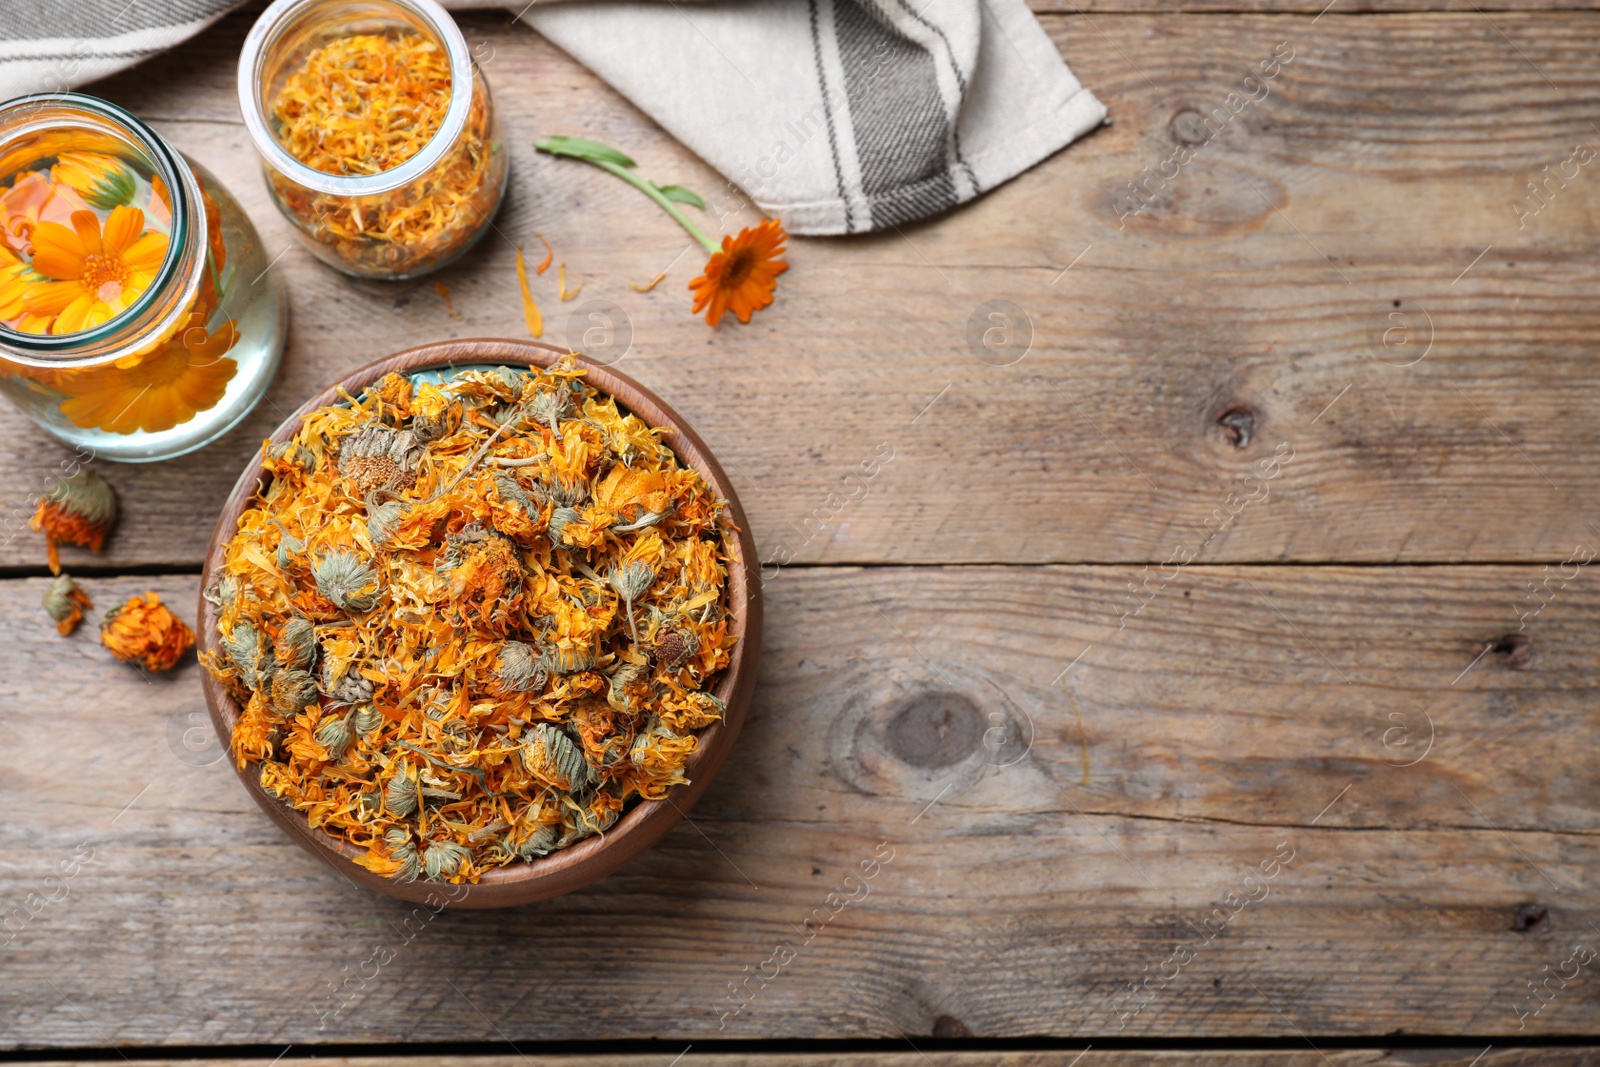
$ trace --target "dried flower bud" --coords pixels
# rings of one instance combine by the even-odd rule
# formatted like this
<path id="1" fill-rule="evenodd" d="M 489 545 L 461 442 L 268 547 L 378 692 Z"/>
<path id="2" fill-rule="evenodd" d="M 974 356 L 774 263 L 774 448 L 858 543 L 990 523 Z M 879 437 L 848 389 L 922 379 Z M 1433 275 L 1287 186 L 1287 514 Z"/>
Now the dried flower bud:
<path id="1" fill-rule="evenodd" d="M 654 570 L 646 563 L 636 561 L 619 568 L 612 568 L 607 575 L 610 585 L 625 602 L 632 602 L 645 593 L 655 580 Z"/>
<path id="2" fill-rule="evenodd" d="M 263 688 L 270 673 L 270 665 L 266 663 L 260 632 L 253 623 L 242 621 L 235 625 L 231 633 L 224 636 L 222 643 L 228 658 L 237 670 L 241 682 L 247 689 L 256 690 Z"/>
<path id="3" fill-rule="evenodd" d="M 152 591 L 143 598 L 133 597 L 125 604 L 108 612 L 101 625 L 101 641 L 115 657 L 126 662 L 141 662 L 150 671 L 164 671 L 174 666 L 185 651 L 194 644 L 194 634 L 186 625 L 175 617 Z"/>
<path id="4" fill-rule="evenodd" d="M 425 717 L 431 721 L 441 721 L 448 713 L 453 694 L 439 685 L 423 691 L 422 702 Z"/>
<path id="5" fill-rule="evenodd" d="M 280 570 L 287 570 L 293 565 L 295 558 L 305 551 L 305 542 L 284 530 L 280 525 L 280 536 L 275 555 L 277 565 Z"/>
<path id="6" fill-rule="evenodd" d="M 418 442 L 426 444 L 454 433 L 459 426 L 461 418 L 459 408 L 455 405 L 448 405 L 437 415 L 418 414 L 411 420 L 411 431 Z"/>
<path id="7" fill-rule="evenodd" d="M 516 853 L 521 859 L 528 860 L 547 855 L 555 849 L 560 833 L 559 826 L 546 824 L 539 826 L 516 847 Z"/>
<path id="8" fill-rule="evenodd" d="M 377 505 L 374 497 L 370 494 L 367 499 L 368 517 L 366 526 L 369 538 L 374 546 L 380 548 L 388 547 L 408 509 L 406 504 L 400 501 L 391 501 Z"/>
<path id="9" fill-rule="evenodd" d="M 465 721 L 455 720 L 444 724 L 440 733 L 440 737 L 446 747 L 456 753 L 465 753 L 476 747 L 479 729 Z"/>
<path id="10" fill-rule="evenodd" d="M 53 574 L 60 574 L 58 545 L 65 544 L 87 547 L 93 552 L 98 553 L 116 520 L 118 511 L 115 493 L 99 475 L 88 469 L 53 484 L 41 498 L 30 524 L 32 529 L 43 532 L 47 538 L 49 566 Z"/>
<path id="11" fill-rule="evenodd" d="M 400 864 L 400 869 L 394 876 L 405 882 L 413 882 L 422 874 L 422 862 L 411 839 L 409 831 L 399 827 L 392 827 L 384 833 L 384 842 L 391 858 Z"/>
<path id="12" fill-rule="evenodd" d="M 646 668 L 640 665 L 624 662 L 611 675 L 607 699 L 608 704 L 616 711 L 632 712 L 631 704 L 626 689 L 646 674 Z"/>
<path id="13" fill-rule="evenodd" d="M 203 594 L 206 600 L 216 606 L 225 610 L 232 607 L 237 601 L 241 586 L 239 579 L 235 575 L 224 574 Z"/>
<path id="14" fill-rule="evenodd" d="M 663 628 L 657 634 L 652 652 L 657 662 L 666 669 L 675 671 L 683 667 L 699 650 L 699 639 L 692 631 L 675 628 Z"/>
<path id="15" fill-rule="evenodd" d="M 655 580 L 655 572 L 649 565 L 641 561 L 635 561 L 619 568 L 615 567 L 610 569 L 607 577 L 611 586 L 625 602 L 629 621 L 630 633 L 635 644 L 639 643 L 634 611 L 634 601 L 648 590 Z"/>
<path id="16" fill-rule="evenodd" d="M 553 646 L 539 656 L 539 666 L 550 673 L 559 674 L 571 674 L 591 670 L 598 660 L 599 650 L 594 644 L 580 646 Z"/>
<path id="17" fill-rule="evenodd" d="M 557 545 L 561 544 L 564 531 L 568 525 L 580 521 L 581 517 L 579 512 L 575 508 L 566 506 L 558 506 L 553 509 L 552 514 L 547 526 L 547 536 L 551 543 Z"/>
<path id="18" fill-rule="evenodd" d="M 419 799 L 416 783 L 402 767 L 395 774 L 385 789 L 384 796 L 385 804 L 390 813 L 403 818 L 412 814 L 417 810 Z"/>
<path id="19" fill-rule="evenodd" d="M 334 551 L 319 561 L 313 569 L 313 575 L 319 592 L 340 609 L 353 612 L 371 611 L 376 605 L 378 580 L 373 568 L 350 551 Z"/>
<path id="20" fill-rule="evenodd" d="M 355 738 L 346 717 L 336 716 L 323 722 L 313 735 L 315 741 L 325 749 L 332 760 L 339 760 L 347 753 Z"/>
<path id="21" fill-rule="evenodd" d="M 588 784 L 590 768 L 579 746 L 560 728 L 547 723 L 539 723 L 522 749 L 522 760 L 530 773 L 553 779 L 570 792 L 578 792 Z"/>
<path id="22" fill-rule="evenodd" d="M 318 690 L 314 677 L 305 670 L 297 668 L 277 671 L 270 682 L 271 702 L 273 709 L 283 715 L 294 715 L 304 712 L 307 707 L 317 701 Z"/>
<path id="23" fill-rule="evenodd" d="M 359 493 L 364 494 L 379 488 L 407 488 L 415 483 L 415 470 L 424 448 L 411 431 L 399 431 L 380 425 L 369 425 L 351 434 L 341 442 L 339 452 L 339 472 L 354 482 Z"/>
<path id="24" fill-rule="evenodd" d="M 467 848 L 452 841 L 436 841 L 429 845 L 424 854 L 424 868 L 428 879 L 435 880 L 453 877 L 459 873 L 464 863 L 470 861 L 471 853 Z"/>
<path id="25" fill-rule="evenodd" d="M 291 440 L 272 445 L 268 453 L 271 459 L 289 464 L 308 472 L 315 468 L 315 455 L 297 441 Z"/>
<path id="26" fill-rule="evenodd" d="M 498 493 L 503 501 L 529 513 L 535 512 L 538 508 L 534 501 L 510 472 L 502 470 L 494 473 L 494 482 Z"/>
<path id="27" fill-rule="evenodd" d="M 372 734 L 382 726 L 384 715 L 372 704 L 368 703 L 358 706 L 351 718 L 351 726 L 358 735 L 365 736 Z"/>
<path id="28" fill-rule="evenodd" d="M 531 411 L 535 419 L 549 427 L 555 440 L 561 440 L 560 420 L 572 410 L 572 394 L 565 389 L 555 390 L 540 389 L 534 396 L 531 406 Z"/>
<path id="29" fill-rule="evenodd" d="M 274 644 L 274 653 L 277 661 L 282 667 L 308 669 L 316 659 L 317 647 L 315 628 L 311 621 L 302 616 L 293 616 L 281 628 Z"/>
<path id="30" fill-rule="evenodd" d="M 408 413 L 413 393 L 413 385 L 409 376 L 394 372 L 390 372 L 364 390 L 364 398 L 376 400 L 400 413 L 403 418 Z"/>
<path id="31" fill-rule="evenodd" d="M 547 675 L 547 668 L 538 661 L 531 646 L 521 642 L 509 641 L 502 645 L 496 664 L 496 681 L 501 689 L 507 692 L 531 692 L 543 686 Z"/>
<path id="32" fill-rule="evenodd" d="M 92 609 L 92 602 L 77 586 L 68 574 L 62 573 L 47 589 L 43 598 L 43 604 L 47 612 L 57 625 L 58 632 L 63 636 L 69 636 L 83 618 L 86 610 Z"/>

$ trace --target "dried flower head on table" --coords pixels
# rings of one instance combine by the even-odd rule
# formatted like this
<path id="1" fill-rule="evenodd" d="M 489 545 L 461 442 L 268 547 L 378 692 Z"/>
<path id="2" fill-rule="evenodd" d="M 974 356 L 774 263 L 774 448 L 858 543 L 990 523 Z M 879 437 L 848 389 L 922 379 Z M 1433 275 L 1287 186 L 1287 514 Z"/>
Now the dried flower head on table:
<path id="1" fill-rule="evenodd" d="M 118 510 L 116 495 L 110 486 L 93 471 L 83 470 L 52 485 L 41 497 L 30 523 L 32 530 L 43 532 L 47 540 L 49 568 L 53 574 L 60 574 L 59 544 L 87 547 L 93 552 L 99 553 L 117 518 Z"/>
<path id="2" fill-rule="evenodd" d="M 101 642 L 117 658 L 130 664 L 141 664 L 150 671 L 170 670 L 196 641 L 193 631 L 173 614 L 161 601 L 157 593 L 149 592 L 143 597 L 133 596 L 124 604 L 107 612 L 101 626 Z"/>
<path id="3" fill-rule="evenodd" d="M 368 850 L 358 862 L 385 877 L 475 881 L 489 868 L 541 856 L 609 828 L 635 798 L 659 799 L 680 783 L 699 730 L 721 719 L 725 707 L 708 689 L 729 659 L 724 502 L 660 440 L 660 433 L 589 386 L 570 357 L 543 372 L 465 370 L 439 386 L 391 374 L 348 404 L 310 413 L 293 440 L 265 450 L 269 483 L 225 547 L 224 575 L 207 594 L 219 608 L 220 652 L 202 659 L 242 708 L 230 744 L 241 768 L 256 760 L 263 789 L 308 816 L 309 822 Z"/>

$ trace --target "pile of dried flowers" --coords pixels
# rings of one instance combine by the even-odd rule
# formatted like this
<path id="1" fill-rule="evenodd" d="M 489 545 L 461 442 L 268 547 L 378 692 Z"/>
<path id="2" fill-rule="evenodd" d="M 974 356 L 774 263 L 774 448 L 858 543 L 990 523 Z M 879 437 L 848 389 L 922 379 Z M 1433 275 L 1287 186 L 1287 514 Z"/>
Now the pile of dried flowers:
<path id="1" fill-rule="evenodd" d="M 437 44 L 418 33 L 359 34 L 333 39 L 308 52 L 300 68 L 291 73 L 271 103 L 274 133 L 289 154 L 316 171 L 340 176 L 369 175 L 394 169 L 419 153 L 440 130 L 451 99 L 452 83 L 447 55 Z M 313 238 L 327 246 L 342 262 L 366 272 L 415 275 L 449 259 L 471 241 L 498 204 L 506 162 L 493 138 L 487 91 L 474 91 L 465 130 L 436 166 L 420 179 L 390 192 L 355 198 L 310 191 L 269 167 L 267 175 L 279 200 Z"/>
<path id="2" fill-rule="evenodd" d="M 345 405 L 315 410 L 291 441 L 264 450 L 268 484 L 226 546 L 224 572 L 207 595 L 218 607 L 220 648 L 201 659 L 243 708 L 230 742 L 241 769 L 256 760 L 262 787 L 328 831 L 367 850 L 358 863 L 385 877 L 475 882 L 487 869 L 541 856 L 610 827 L 633 798 L 660 799 L 680 783 L 699 730 L 721 719 L 725 706 L 708 689 L 729 658 L 724 502 L 640 420 L 586 383 L 570 356 L 545 371 L 462 371 L 440 386 L 391 374 Z"/>

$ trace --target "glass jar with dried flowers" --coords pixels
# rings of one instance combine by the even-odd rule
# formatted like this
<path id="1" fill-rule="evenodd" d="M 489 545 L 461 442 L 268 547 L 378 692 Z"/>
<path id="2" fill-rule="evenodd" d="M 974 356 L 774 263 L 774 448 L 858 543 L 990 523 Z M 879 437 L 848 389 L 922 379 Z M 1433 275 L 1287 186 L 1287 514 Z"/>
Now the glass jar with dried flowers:
<path id="1" fill-rule="evenodd" d="M 508 175 L 507 161 L 486 79 L 472 61 L 458 26 L 434 0 L 276 0 L 260 17 L 245 42 L 238 69 L 239 100 L 246 126 L 261 157 L 272 197 L 317 257 L 345 273 L 368 278 L 409 278 L 438 269 L 462 254 L 486 232 L 501 201 Z"/>
<path id="2" fill-rule="evenodd" d="M 261 397 L 279 365 L 285 334 L 286 302 L 251 223 L 226 188 L 129 113 L 102 100 L 72 92 L 28 96 L 0 104 L 0 388 L 46 430 L 90 455 L 125 461 L 159 460 L 192 451 L 236 426 Z"/>

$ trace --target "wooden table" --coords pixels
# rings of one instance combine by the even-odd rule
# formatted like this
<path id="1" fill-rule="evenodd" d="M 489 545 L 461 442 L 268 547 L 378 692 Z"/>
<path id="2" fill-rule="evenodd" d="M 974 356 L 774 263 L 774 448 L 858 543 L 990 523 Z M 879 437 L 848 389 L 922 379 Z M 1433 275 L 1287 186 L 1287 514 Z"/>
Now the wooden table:
<path id="1" fill-rule="evenodd" d="M 1469 1063 L 1580 1062 L 1586 1049 L 1517 1047 L 1600 1034 L 1600 947 L 1595 744 L 1600 577 L 1580 564 L 1600 551 L 1599 176 L 1591 164 L 1519 220 L 1527 184 L 1600 139 L 1600 18 L 1583 2 L 1437 0 L 1095 0 L 1042 0 L 1042 22 L 1115 123 L 949 218 L 864 240 L 796 240 L 776 305 L 749 325 L 710 330 L 688 315 L 689 255 L 648 295 L 630 289 L 675 261 L 684 239 L 643 197 L 588 168 L 532 154 L 535 136 L 579 132 L 627 148 L 653 177 L 710 189 L 717 177 L 591 75 L 501 12 L 461 16 L 499 97 L 514 162 L 500 233 L 434 283 L 351 283 L 314 263 L 270 207 L 234 103 L 234 60 L 253 13 L 230 17 L 182 49 L 93 89 L 142 115 L 241 196 L 293 290 L 285 369 L 248 426 L 198 456 L 146 468 L 103 465 L 126 514 L 105 555 L 66 554 L 100 606 L 151 588 L 186 609 L 223 494 L 283 413 L 350 368 L 425 339 L 524 334 L 511 246 L 547 234 L 583 295 L 562 305 L 551 273 L 536 282 L 555 341 L 585 300 L 610 301 L 632 324 L 623 365 L 702 431 L 736 479 L 769 572 L 761 690 L 735 755 L 697 810 L 658 849 L 586 892 L 506 913 L 419 912 L 356 890 L 296 848 L 253 807 L 204 729 L 196 665 L 151 680 L 109 660 L 89 627 L 62 641 L 41 614 L 43 544 L 22 529 L 0 546 L 0 903 L 33 911 L 63 859 L 93 857 L 0 948 L 0 1047 L 61 1058 L 108 1044 L 222 1058 L 466 1048 L 471 1063 L 656 1064 L 680 1063 L 1031 1064 L 1183 1062 L 1270 1064 Z M 1281 41 L 1294 52 L 1264 100 L 1251 104 L 1120 227 L 1116 199 L 1167 158 Z M 0 493 L 16 532 L 69 453 L 4 409 Z M 968 346 L 969 321 L 991 299 L 1023 308 L 1032 334 L 1000 354 Z"/>

